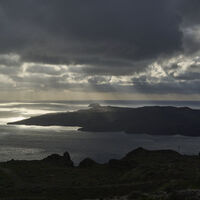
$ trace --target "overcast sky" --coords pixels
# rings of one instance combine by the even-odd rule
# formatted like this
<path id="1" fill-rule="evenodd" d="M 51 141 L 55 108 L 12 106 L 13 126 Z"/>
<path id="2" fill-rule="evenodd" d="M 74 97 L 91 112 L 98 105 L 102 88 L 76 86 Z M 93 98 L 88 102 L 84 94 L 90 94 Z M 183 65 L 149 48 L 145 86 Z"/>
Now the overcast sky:
<path id="1" fill-rule="evenodd" d="M 0 100 L 56 100 L 109 99 L 168 99 L 175 100 L 189 99 L 199 100 L 200 96 L 200 0 L 15 0 L 0 0 Z"/>

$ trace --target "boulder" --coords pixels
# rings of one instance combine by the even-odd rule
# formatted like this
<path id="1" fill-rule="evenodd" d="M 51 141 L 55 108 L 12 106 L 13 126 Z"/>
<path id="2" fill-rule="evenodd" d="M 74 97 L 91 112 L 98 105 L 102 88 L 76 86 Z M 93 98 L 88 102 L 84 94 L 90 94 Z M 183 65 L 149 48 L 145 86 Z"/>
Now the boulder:
<path id="1" fill-rule="evenodd" d="M 64 156 L 62 156 L 58 154 L 53 154 L 43 159 L 43 161 L 48 162 L 52 164 L 59 165 L 63 165 L 68 167 L 72 167 L 74 166 L 73 161 L 72 161 L 68 152 L 66 152 L 62 155 Z"/>

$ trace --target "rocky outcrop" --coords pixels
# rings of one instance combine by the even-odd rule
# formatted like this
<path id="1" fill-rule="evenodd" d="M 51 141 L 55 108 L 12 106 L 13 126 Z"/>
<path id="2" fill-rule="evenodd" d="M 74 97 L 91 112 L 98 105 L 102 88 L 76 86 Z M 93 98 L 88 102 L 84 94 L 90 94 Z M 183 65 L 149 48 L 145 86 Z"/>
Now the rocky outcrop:
<path id="1" fill-rule="evenodd" d="M 67 167 L 72 167 L 74 166 L 73 161 L 72 161 L 70 156 L 68 152 L 66 152 L 62 155 L 64 156 L 62 156 L 58 154 L 53 154 L 43 159 L 42 161 L 46 162 L 50 162 L 48 163 L 58 165 L 63 165 Z"/>
<path id="2" fill-rule="evenodd" d="M 200 160 L 198 155 L 192 156 L 182 155 L 174 151 L 168 150 L 160 150 L 150 151 L 142 148 L 138 148 L 126 154 L 126 156 L 119 160 L 113 159 L 104 164 L 99 164 L 89 158 L 84 159 L 78 166 L 73 166 L 69 153 L 67 152 L 62 155 L 57 154 L 53 154 L 42 160 L 24 161 L 19 161 L 13 160 L 9 162 L 0 163 L 0 199 L 45 199 L 43 200 L 56 199 L 61 200 L 65 199 L 116 200 L 200 200 Z"/>

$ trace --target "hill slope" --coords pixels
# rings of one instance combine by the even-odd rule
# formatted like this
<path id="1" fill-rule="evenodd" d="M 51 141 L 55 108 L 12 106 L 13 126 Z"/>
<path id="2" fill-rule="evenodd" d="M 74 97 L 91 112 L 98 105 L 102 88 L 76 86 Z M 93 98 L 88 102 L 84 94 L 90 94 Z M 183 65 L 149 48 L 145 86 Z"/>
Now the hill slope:
<path id="1" fill-rule="evenodd" d="M 200 161 L 199 156 L 190 156 L 182 155 L 174 151 L 168 150 L 150 151 L 140 148 L 138 148 L 129 153 L 120 160 L 112 159 L 107 163 L 103 164 L 99 164 L 88 158 L 80 162 L 79 166 L 74 166 L 69 154 L 66 152 L 63 156 L 55 154 L 51 155 L 44 159 L 39 161 L 16 161 L 12 160 L 4 163 L 0 163 L 0 199 L 9 200 L 19 200 L 23 199 L 30 200 L 63 200 L 68 199 L 72 200 L 89 199 L 109 199 L 151 200 L 173 200 L 177 199 L 186 200 L 190 200 L 199 199 L 200 191 Z"/>

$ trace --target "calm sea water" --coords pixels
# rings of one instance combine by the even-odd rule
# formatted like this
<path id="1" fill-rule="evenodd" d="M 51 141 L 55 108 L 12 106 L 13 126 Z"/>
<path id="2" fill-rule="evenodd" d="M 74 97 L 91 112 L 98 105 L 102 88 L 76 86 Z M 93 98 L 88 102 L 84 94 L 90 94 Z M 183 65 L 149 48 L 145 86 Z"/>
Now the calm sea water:
<path id="1" fill-rule="evenodd" d="M 196 154 L 200 152 L 200 137 L 186 137 L 177 135 L 175 136 L 155 136 L 136 134 L 126 134 L 122 132 L 109 132 L 105 133 L 85 132 L 77 131 L 77 127 L 61 127 L 55 126 L 49 127 L 12 125 L 8 126 L 6 122 L 11 122 L 46 113 L 57 112 L 72 111 L 80 109 L 87 109 L 88 104 L 93 102 L 85 101 L 61 101 L 57 102 L 0 102 L 0 161 L 4 161 L 12 159 L 24 159 L 28 160 L 45 158 L 44 157 L 53 153 L 57 153 L 61 154 L 67 150 L 76 164 L 85 157 L 90 157 L 101 163 L 105 162 L 111 158 L 120 158 L 126 153 L 138 147 L 143 147 L 149 149 L 172 149 L 184 154 Z M 136 107 L 154 105 L 186 106 L 197 109 L 200 109 L 200 101 L 180 101 L 182 102 L 174 101 L 105 101 L 103 102 L 98 102 L 104 105 L 108 105 L 132 107 Z"/>

